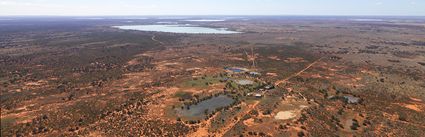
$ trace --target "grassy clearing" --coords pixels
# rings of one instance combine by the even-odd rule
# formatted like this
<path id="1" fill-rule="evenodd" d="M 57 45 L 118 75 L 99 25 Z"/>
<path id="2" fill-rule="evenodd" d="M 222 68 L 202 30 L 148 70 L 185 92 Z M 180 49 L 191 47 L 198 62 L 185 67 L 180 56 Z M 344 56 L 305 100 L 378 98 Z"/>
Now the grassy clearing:
<path id="1" fill-rule="evenodd" d="M 175 94 L 174 96 L 176 97 L 184 100 L 185 99 L 190 99 L 194 96 L 191 95 L 193 94 L 189 92 L 180 91 L 176 93 Z"/>
<path id="2" fill-rule="evenodd" d="M 260 100 L 259 109 L 264 115 L 270 115 L 271 113 L 275 108 L 276 104 L 281 101 L 281 98 L 279 97 L 265 96 L 267 97 L 264 97 Z"/>
<path id="3" fill-rule="evenodd" d="M 186 81 L 181 84 L 182 87 L 190 87 L 201 88 L 205 88 L 213 84 L 215 84 L 221 82 L 219 81 L 224 79 L 224 77 L 220 77 L 216 76 L 218 77 L 208 76 L 204 76 L 199 78 L 194 78 L 190 80 Z"/>

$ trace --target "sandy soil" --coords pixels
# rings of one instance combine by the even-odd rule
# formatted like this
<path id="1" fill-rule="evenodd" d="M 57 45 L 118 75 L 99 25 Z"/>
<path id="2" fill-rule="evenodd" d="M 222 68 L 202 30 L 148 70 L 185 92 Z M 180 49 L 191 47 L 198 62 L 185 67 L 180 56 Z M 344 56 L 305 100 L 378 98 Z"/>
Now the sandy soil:
<path id="1" fill-rule="evenodd" d="M 276 114 L 275 119 L 285 120 L 295 118 L 296 116 L 295 111 L 291 110 L 287 111 L 281 111 Z"/>

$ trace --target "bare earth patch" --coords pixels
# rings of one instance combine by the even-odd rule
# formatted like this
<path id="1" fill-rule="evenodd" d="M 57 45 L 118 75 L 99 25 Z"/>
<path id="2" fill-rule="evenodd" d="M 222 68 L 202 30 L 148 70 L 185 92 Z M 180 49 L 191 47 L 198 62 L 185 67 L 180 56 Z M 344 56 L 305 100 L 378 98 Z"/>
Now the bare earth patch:
<path id="1" fill-rule="evenodd" d="M 295 111 L 291 110 L 287 111 L 281 111 L 276 114 L 275 119 L 285 120 L 295 118 L 296 116 Z"/>
<path id="2" fill-rule="evenodd" d="M 406 107 L 406 108 L 420 112 L 422 112 L 422 111 L 419 107 L 418 105 L 414 104 L 407 104 L 403 106 Z"/>
<path id="3" fill-rule="evenodd" d="M 421 102 L 423 101 L 420 99 L 411 97 L 410 99 L 414 101 Z"/>
<path id="4" fill-rule="evenodd" d="M 276 61 L 282 60 L 276 56 L 269 56 L 268 58 L 274 60 L 278 60 Z"/>
<path id="5" fill-rule="evenodd" d="M 278 76 L 277 73 L 266 73 L 267 76 L 273 76 L 274 77 Z"/>
<path id="6" fill-rule="evenodd" d="M 255 119 L 251 118 L 249 119 L 248 119 L 242 122 L 245 124 L 245 125 L 249 127 L 250 126 L 256 125 L 255 124 L 254 120 Z"/>
<path id="7" fill-rule="evenodd" d="M 289 63 L 298 63 L 307 62 L 303 59 L 305 58 L 298 57 L 294 57 L 296 58 L 288 58 L 284 60 L 284 62 Z"/>

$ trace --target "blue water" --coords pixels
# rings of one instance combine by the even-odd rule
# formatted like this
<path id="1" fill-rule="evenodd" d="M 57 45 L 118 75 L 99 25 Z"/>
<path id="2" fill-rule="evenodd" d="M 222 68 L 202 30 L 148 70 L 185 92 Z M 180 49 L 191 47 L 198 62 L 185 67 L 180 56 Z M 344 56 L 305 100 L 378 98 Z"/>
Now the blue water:
<path id="1" fill-rule="evenodd" d="M 113 27 L 126 30 L 133 30 L 146 31 L 165 32 L 178 33 L 197 34 L 233 34 L 242 33 L 240 32 L 227 30 L 226 28 L 212 28 L 202 27 L 190 25 L 125 25 L 123 26 L 113 26 Z"/>
<path id="2" fill-rule="evenodd" d="M 236 68 L 225 68 L 228 70 L 235 72 L 243 72 L 244 70 Z"/>
<path id="3" fill-rule="evenodd" d="M 205 116 L 205 110 L 208 109 L 208 113 L 211 113 L 213 109 L 214 110 L 220 107 L 224 107 L 229 105 L 233 103 L 234 101 L 235 100 L 225 95 L 219 95 L 221 96 L 214 97 L 210 99 L 203 101 L 195 105 L 191 105 L 189 109 L 183 108 L 185 109 L 182 109 L 178 108 L 177 111 L 180 115 L 188 117 L 201 117 Z"/>

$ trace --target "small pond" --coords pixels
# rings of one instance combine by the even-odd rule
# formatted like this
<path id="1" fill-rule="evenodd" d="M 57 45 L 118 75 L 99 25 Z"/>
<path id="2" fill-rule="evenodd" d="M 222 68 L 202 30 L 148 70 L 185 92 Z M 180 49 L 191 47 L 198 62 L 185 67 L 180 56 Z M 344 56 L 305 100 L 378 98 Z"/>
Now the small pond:
<path id="1" fill-rule="evenodd" d="M 132 30 L 147 31 L 164 32 L 177 33 L 196 34 L 237 34 L 242 32 L 232 31 L 231 31 L 226 28 L 212 28 L 204 27 L 189 25 L 125 25 L 123 26 L 114 26 L 112 27 L 126 30 Z"/>
<path id="2" fill-rule="evenodd" d="M 247 69 L 233 67 L 226 67 L 225 69 L 236 73 L 245 72 L 246 70 Z"/>
<path id="3" fill-rule="evenodd" d="M 213 109 L 214 110 L 220 107 L 225 107 L 231 105 L 235 100 L 232 98 L 225 95 L 219 95 L 219 96 L 208 99 L 201 102 L 195 105 L 192 105 L 188 108 L 190 109 L 183 108 L 185 109 L 177 108 L 177 113 L 182 116 L 189 117 L 201 117 L 205 116 L 205 110 L 209 109 L 208 110 L 208 113 L 211 113 Z"/>

